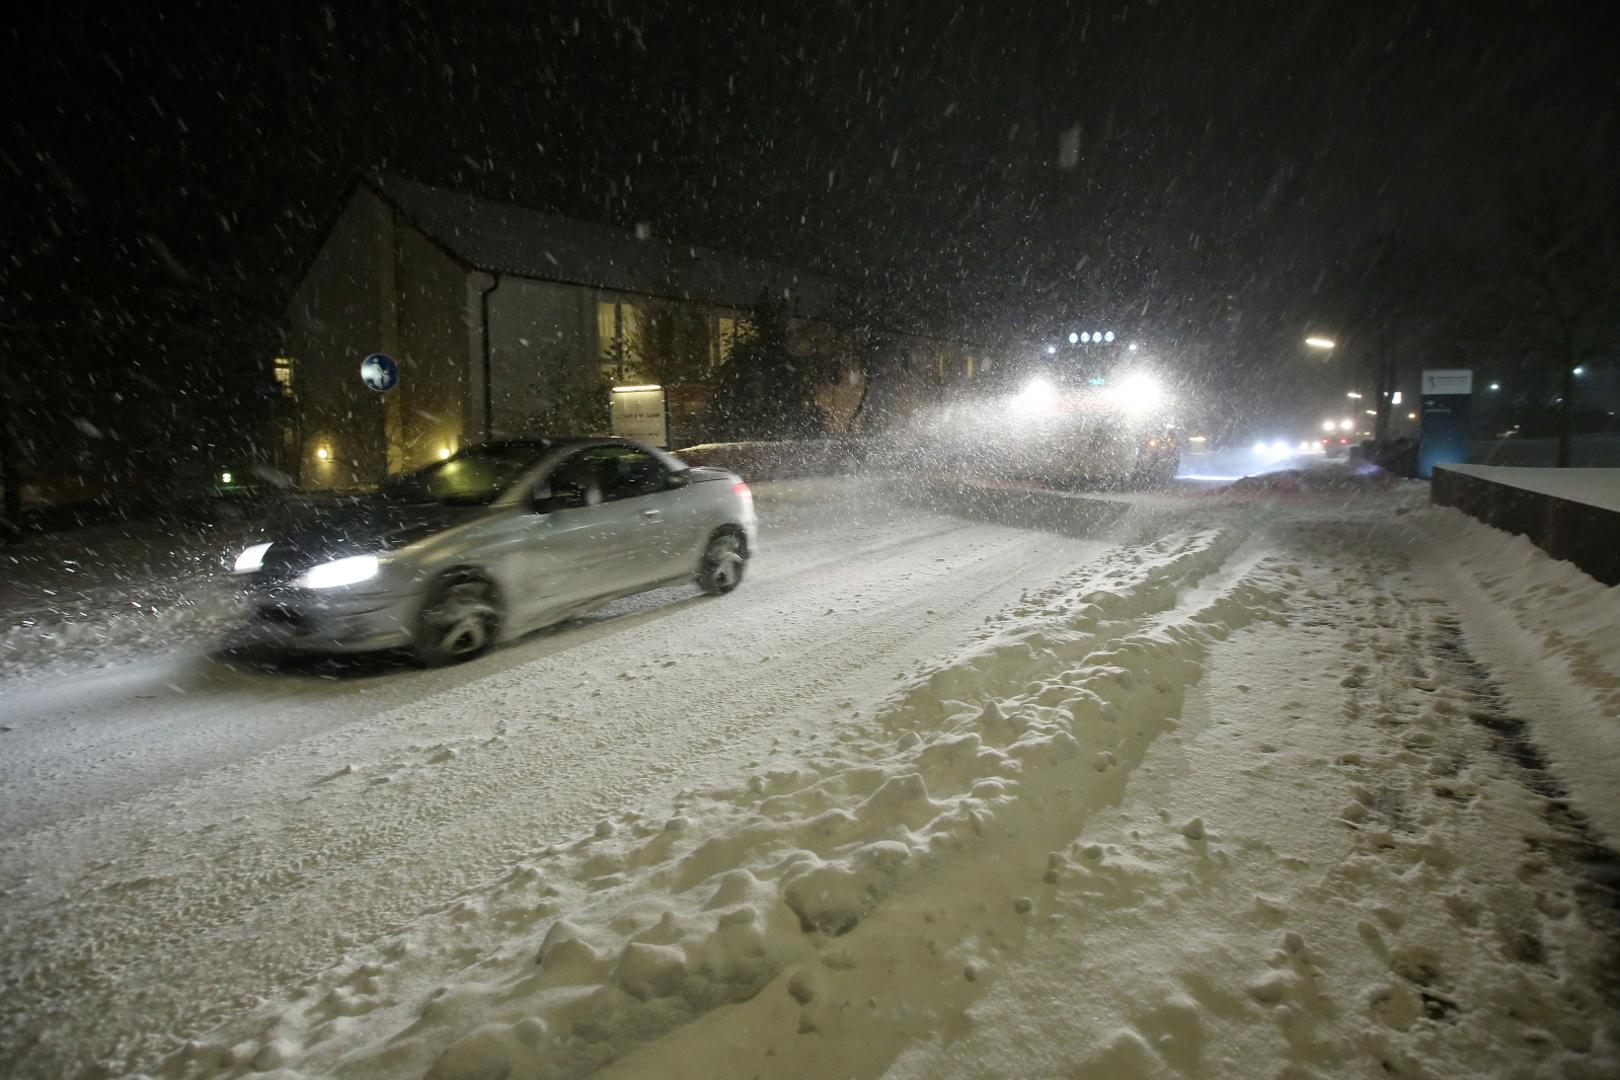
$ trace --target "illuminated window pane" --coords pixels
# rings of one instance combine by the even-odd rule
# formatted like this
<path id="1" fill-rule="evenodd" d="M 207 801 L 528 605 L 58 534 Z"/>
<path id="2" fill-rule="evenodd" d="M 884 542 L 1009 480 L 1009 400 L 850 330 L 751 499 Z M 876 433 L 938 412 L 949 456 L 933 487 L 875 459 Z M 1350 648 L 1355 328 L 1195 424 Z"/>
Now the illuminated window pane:
<path id="1" fill-rule="evenodd" d="M 282 396 L 290 398 L 294 395 L 294 360 L 289 357 L 276 357 L 273 362 L 273 377 Z"/>

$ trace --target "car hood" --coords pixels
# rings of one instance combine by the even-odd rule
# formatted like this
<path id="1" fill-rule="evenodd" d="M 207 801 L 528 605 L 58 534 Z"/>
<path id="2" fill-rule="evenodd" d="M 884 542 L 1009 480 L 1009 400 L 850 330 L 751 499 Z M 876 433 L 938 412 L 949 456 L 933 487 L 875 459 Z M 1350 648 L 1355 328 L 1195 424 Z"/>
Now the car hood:
<path id="1" fill-rule="evenodd" d="M 488 512 L 488 506 L 454 506 L 395 503 L 380 499 L 368 499 L 312 509 L 274 538 L 264 560 L 260 576 L 271 581 L 284 580 L 327 561 L 350 556 L 394 550 L 446 530 Z"/>

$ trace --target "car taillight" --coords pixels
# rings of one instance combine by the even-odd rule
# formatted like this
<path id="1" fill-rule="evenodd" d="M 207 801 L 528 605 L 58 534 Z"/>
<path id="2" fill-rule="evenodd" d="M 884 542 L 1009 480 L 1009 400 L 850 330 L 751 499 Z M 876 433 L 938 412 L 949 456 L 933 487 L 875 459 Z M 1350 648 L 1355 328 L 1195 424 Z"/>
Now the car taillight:
<path id="1" fill-rule="evenodd" d="M 750 502 L 752 501 L 752 494 L 748 485 L 744 482 L 739 480 L 733 484 L 733 492 L 739 497 Z"/>

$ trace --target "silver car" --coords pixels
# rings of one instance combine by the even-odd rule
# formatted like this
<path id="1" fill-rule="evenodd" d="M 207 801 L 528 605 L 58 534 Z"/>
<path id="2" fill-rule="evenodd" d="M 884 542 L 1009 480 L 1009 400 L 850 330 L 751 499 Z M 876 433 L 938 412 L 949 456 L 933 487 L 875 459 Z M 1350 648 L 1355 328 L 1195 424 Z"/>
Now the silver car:
<path id="1" fill-rule="evenodd" d="M 739 477 L 723 470 L 689 467 L 668 453 L 618 438 L 514 440 L 474 446 L 423 469 L 388 479 L 375 494 L 337 502 L 276 537 L 249 547 L 236 559 L 235 570 L 246 578 L 253 641 L 296 651 L 348 652 L 408 647 L 427 665 L 472 658 L 496 643 L 592 609 L 616 598 L 691 579 L 710 594 L 724 594 L 737 587 L 758 541 L 752 494 Z"/>

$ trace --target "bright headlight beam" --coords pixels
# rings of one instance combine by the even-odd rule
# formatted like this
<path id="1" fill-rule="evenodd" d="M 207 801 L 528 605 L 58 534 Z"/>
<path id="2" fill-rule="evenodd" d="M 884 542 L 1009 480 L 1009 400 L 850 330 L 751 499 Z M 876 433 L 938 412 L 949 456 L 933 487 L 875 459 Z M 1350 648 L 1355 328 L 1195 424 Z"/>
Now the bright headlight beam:
<path id="1" fill-rule="evenodd" d="M 1139 417 L 1152 411 L 1160 405 L 1164 398 L 1164 390 L 1158 379 L 1144 372 L 1135 372 L 1124 376 L 1110 388 L 1109 397 L 1117 406 L 1133 417 Z"/>
<path id="2" fill-rule="evenodd" d="M 262 568 L 264 556 L 273 544 L 266 542 L 248 547 L 239 554 L 235 560 L 233 568 L 234 573 L 251 573 L 256 572 Z"/>
<path id="3" fill-rule="evenodd" d="M 366 581 L 378 574 L 380 566 L 378 557 L 374 555 L 362 555 L 340 559 L 314 567 L 301 576 L 295 584 L 305 588 L 320 589 L 340 587 Z"/>
<path id="4" fill-rule="evenodd" d="M 1010 405 L 1013 411 L 1027 415 L 1048 412 L 1056 405 L 1057 395 L 1056 389 L 1047 379 L 1038 376 L 1031 379 L 1019 393 L 1011 399 Z"/>

